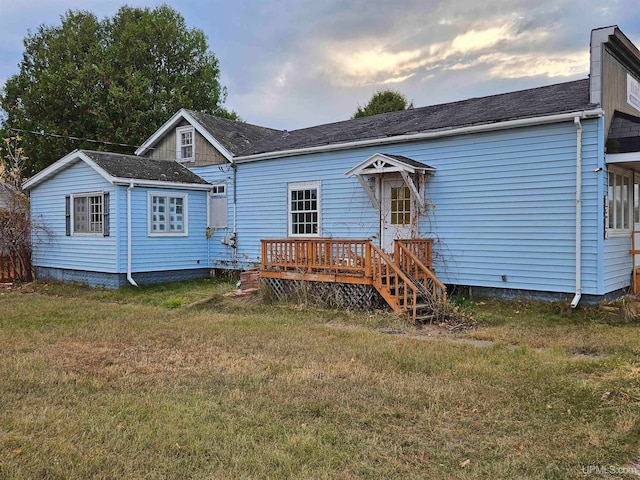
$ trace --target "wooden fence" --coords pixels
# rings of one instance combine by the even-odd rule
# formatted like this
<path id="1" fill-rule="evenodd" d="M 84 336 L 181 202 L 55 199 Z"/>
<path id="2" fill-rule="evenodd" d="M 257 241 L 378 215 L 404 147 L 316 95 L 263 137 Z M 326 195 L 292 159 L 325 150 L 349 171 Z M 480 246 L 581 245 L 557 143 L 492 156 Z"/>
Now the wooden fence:
<path id="1" fill-rule="evenodd" d="M 33 280 L 34 276 L 30 258 L 27 254 L 21 257 L 2 254 L 0 252 L 0 283 L 6 283 L 16 281 L 28 282 Z"/>

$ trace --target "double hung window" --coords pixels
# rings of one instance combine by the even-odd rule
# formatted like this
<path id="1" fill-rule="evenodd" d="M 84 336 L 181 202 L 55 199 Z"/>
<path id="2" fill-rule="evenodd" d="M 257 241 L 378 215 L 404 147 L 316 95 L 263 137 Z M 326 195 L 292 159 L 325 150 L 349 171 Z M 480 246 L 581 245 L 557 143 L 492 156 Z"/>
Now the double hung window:
<path id="1" fill-rule="evenodd" d="M 320 198 L 320 182 L 302 182 L 298 183 L 291 183 L 288 188 L 289 226 L 289 236 L 319 236 L 320 228 L 321 209 Z"/>
<path id="2" fill-rule="evenodd" d="M 176 145 L 177 161 L 189 161 L 194 160 L 194 152 L 195 132 L 194 128 L 190 126 L 176 128 Z"/>

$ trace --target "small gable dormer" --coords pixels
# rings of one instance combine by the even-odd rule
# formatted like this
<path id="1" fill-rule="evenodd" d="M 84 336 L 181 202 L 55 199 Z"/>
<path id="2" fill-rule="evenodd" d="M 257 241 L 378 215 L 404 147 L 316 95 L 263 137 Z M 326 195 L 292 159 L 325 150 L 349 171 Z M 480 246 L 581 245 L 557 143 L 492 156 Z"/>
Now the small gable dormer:
<path id="1" fill-rule="evenodd" d="M 175 114 L 146 141 L 135 151 L 136 155 L 157 159 L 178 161 L 192 167 L 233 163 L 233 158 L 254 144 L 277 131 L 272 129 L 217 117 L 205 113 L 182 109 Z"/>

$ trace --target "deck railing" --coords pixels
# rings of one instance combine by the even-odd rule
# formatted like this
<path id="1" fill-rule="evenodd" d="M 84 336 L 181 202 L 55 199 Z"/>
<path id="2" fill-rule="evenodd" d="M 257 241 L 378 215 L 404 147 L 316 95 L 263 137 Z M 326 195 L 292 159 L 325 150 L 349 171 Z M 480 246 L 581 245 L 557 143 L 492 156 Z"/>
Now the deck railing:
<path id="1" fill-rule="evenodd" d="M 373 274 L 373 284 L 378 291 L 385 299 L 395 312 L 408 312 L 411 318 L 415 322 L 417 305 L 418 291 L 416 287 L 395 262 L 390 259 L 381 249 L 369 242 L 369 249 L 371 253 Z"/>
<path id="2" fill-rule="evenodd" d="M 426 247 L 426 244 L 420 244 L 416 242 L 396 241 L 394 259 L 404 273 L 405 271 L 411 280 L 421 286 L 424 293 L 428 295 L 433 301 L 439 300 L 446 301 L 446 287 L 435 275 L 432 270 L 425 265 L 421 259 L 431 259 L 431 249 Z M 431 243 L 427 244 L 430 247 Z"/>
<path id="3" fill-rule="evenodd" d="M 399 248 L 402 246 L 416 257 L 426 267 L 431 270 L 433 269 L 432 247 L 433 241 L 432 239 L 399 239 L 394 242 L 394 255 L 397 256 Z"/>
<path id="4" fill-rule="evenodd" d="M 367 249 L 368 240 L 334 239 L 268 239 L 262 241 L 262 271 L 274 270 L 287 271 L 330 273 L 368 277 L 371 273 L 371 264 Z"/>
<path id="5" fill-rule="evenodd" d="M 426 239 L 397 241 L 393 258 L 368 240 L 337 239 L 320 238 L 316 239 L 262 239 L 261 277 L 266 278 L 276 278 L 313 281 L 323 281 L 368 284 L 373 285 L 395 312 L 407 312 L 415 322 L 419 302 L 446 300 L 446 290 L 444 285 L 438 280 L 430 269 L 432 256 L 431 249 L 431 240 Z"/>

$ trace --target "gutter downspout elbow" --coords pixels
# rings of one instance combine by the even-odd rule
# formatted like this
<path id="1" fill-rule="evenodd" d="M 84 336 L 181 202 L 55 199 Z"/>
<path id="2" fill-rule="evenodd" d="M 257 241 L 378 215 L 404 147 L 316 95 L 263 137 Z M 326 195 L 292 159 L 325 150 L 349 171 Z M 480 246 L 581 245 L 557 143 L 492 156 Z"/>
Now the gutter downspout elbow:
<path id="1" fill-rule="evenodd" d="M 582 210 L 581 206 L 582 198 L 582 183 L 581 179 L 582 171 L 582 136 L 583 128 L 581 124 L 580 117 L 576 116 L 574 122 L 576 129 L 576 196 L 575 219 L 575 259 L 576 263 L 575 270 L 575 294 L 570 306 L 573 310 L 577 307 L 582 295 L 581 276 L 581 263 L 582 257 L 581 250 L 582 228 L 581 222 Z"/>
<path id="2" fill-rule="evenodd" d="M 132 228 L 131 197 L 131 193 L 134 187 L 133 181 L 127 188 L 127 272 L 126 277 L 130 284 L 138 288 L 138 285 L 132 277 Z"/>

